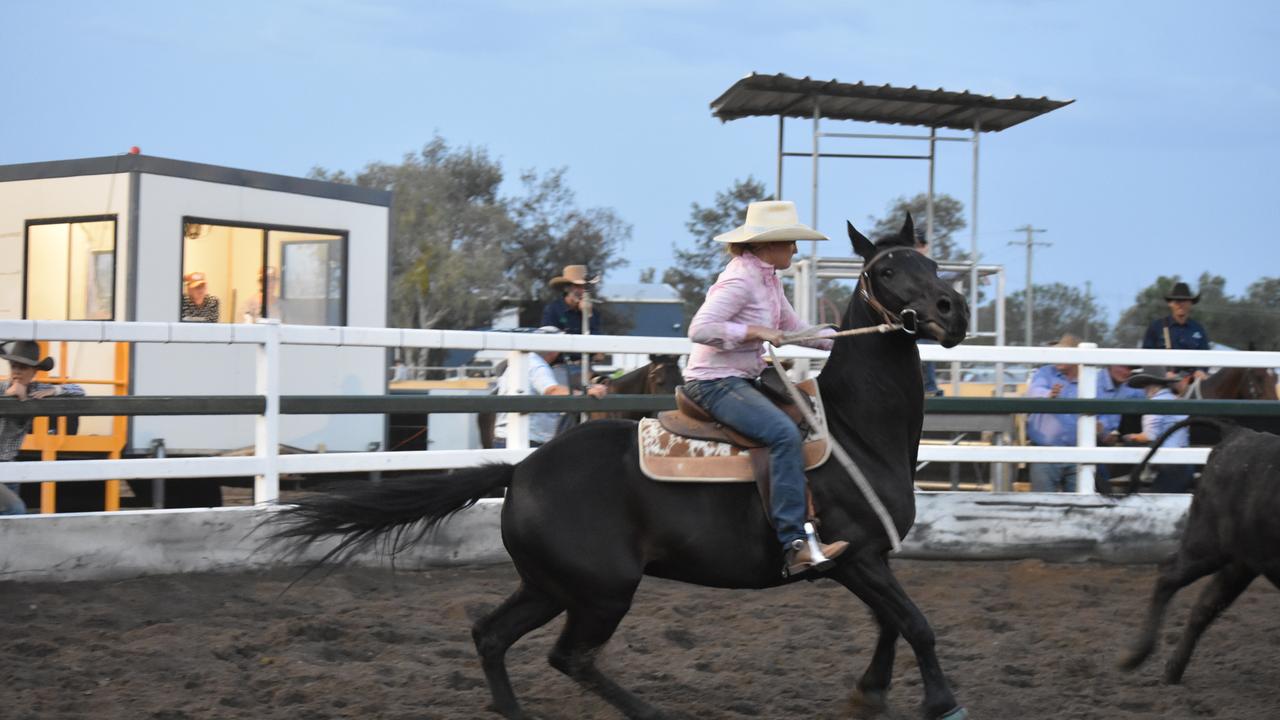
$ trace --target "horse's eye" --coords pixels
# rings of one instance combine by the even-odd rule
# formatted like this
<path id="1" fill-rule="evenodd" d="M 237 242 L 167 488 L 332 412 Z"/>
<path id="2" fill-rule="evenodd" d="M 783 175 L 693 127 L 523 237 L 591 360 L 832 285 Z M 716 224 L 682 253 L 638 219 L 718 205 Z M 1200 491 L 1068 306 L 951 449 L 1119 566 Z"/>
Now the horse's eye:
<path id="1" fill-rule="evenodd" d="M 891 279 L 894 274 L 894 270 L 891 268 L 884 268 L 880 273 L 882 278 L 887 279 Z"/>

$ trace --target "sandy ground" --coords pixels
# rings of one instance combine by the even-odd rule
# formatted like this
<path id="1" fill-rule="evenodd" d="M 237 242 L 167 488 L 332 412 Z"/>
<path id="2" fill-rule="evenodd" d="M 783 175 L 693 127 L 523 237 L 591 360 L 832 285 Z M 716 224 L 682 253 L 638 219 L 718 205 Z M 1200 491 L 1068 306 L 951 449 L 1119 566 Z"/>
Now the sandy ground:
<path id="1" fill-rule="evenodd" d="M 516 584 L 513 569 L 507 565 L 417 572 L 348 568 L 286 588 L 298 571 L 153 577 L 126 581 L 53 584 L 0 583 L 0 676 L 4 679 L 0 715 L 11 720 L 258 718 L 484 718 L 488 695 L 469 635 L 470 621 L 501 601 Z M 1038 562 L 978 563 L 896 562 L 899 577 L 933 622 L 942 664 L 974 719 L 1194 718 L 1257 719 L 1280 717 L 1280 591 L 1260 580 L 1205 634 L 1182 686 L 1163 686 L 1158 675 L 1199 585 L 1184 590 L 1173 607 L 1156 656 L 1136 674 L 1119 674 L 1113 663 L 1135 634 L 1155 572 L 1151 566 L 1051 565 Z M 869 658 L 876 634 L 863 606 L 833 582 L 805 583 L 773 591 L 723 591 L 647 579 L 601 663 L 616 679 L 678 718 L 847 718 L 850 691 Z M 544 719 L 618 718 L 612 709 L 549 667 L 544 661 L 561 623 L 557 620 L 518 643 L 508 656 L 513 682 L 527 709 Z M 910 650 L 901 642 L 888 718 L 918 718 L 921 684 Z"/>

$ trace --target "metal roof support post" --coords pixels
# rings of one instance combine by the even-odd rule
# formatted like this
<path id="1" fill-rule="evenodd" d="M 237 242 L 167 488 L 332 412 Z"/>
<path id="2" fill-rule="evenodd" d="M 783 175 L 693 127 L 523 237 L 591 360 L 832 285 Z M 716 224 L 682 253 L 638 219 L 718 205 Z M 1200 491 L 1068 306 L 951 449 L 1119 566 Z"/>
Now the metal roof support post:
<path id="1" fill-rule="evenodd" d="M 778 138 L 776 163 L 777 168 L 774 200 L 782 200 L 783 180 L 784 137 L 784 127 L 785 117 L 779 114 L 778 121 Z"/>
<path id="2" fill-rule="evenodd" d="M 972 139 L 973 147 L 971 222 L 970 277 L 970 307 L 976 331 L 981 331 L 977 321 L 979 317 L 978 310 L 978 243 L 979 157 L 980 144 L 981 120 L 975 120 Z"/>
<path id="3" fill-rule="evenodd" d="M 928 188 L 926 214 L 926 232 L 927 254 L 933 256 L 934 220 L 935 161 L 936 145 L 936 128 L 930 126 L 929 145 Z"/>
<path id="4" fill-rule="evenodd" d="M 813 102 L 812 167 L 812 216 L 811 226 L 814 230 L 818 230 L 819 194 L 819 150 L 820 128 L 820 103 L 815 96 Z M 810 258 L 816 260 L 817 240 L 811 241 Z M 807 316 L 806 320 L 812 323 L 813 318 Z"/>

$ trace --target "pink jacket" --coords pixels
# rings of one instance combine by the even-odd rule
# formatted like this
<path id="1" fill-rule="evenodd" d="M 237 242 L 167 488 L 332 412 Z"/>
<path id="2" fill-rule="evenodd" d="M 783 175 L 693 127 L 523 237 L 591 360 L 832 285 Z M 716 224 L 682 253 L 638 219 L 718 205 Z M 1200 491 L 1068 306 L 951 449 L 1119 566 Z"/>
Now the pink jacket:
<path id="1" fill-rule="evenodd" d="M 759 376 L 766 366 L 763 356 L 763 343 L 758 340 L 745 340 L 748 326 L 754 325 L 794 332 L 807 328 L 785 296 L 775 269 L 749 252 L 745 252 L 731 260 L 707 294 L 707 298 L 692 320 L 688 336 L 695 343 L 684 373 L 685 380 L 706 380 L 730 377 L 754 378 Z M 830 350 L 833 340 L 823 339 L 802 343 L 807 346 Z"/>

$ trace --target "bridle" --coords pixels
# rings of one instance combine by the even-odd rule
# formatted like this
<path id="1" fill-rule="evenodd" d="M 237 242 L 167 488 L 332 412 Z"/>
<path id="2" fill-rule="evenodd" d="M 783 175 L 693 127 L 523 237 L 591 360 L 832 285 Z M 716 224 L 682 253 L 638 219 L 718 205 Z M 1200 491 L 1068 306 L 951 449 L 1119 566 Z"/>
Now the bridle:
<path id="1" fill-rule="evenodd" d="M 896 314 L 888 310 L 877 298 L 871 284 L 870 269 L 883 258 L 891 257 L 894 252 L 900 251 L 919 252 L 913 249 L 902 247 L 895 247 L 882 250 L 872 257 L 864 266 L 860 275 L 859 292 L 866 303 L 881 317 L 883 324 L 894 330 L 900 329 L 908 334 L 915 335 L 918 330 L 918 320 L 916 311 L 908 308 Z"/>

